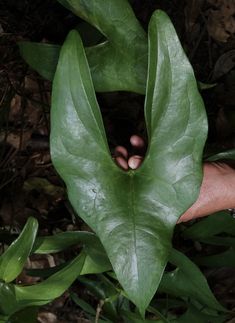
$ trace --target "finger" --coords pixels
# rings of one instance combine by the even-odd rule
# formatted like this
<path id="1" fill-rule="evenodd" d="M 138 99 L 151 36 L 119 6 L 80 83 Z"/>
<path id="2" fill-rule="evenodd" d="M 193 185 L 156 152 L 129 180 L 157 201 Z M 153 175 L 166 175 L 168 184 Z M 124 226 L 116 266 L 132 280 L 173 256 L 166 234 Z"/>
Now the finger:
<path id="1" fill-rule="evenodd" d="M 122 146 L 117 146 L 114 151 L 114 155 L 118 157 L 119 156 L 124 157 L 126 160 L 128 157 L 128 153 L 126 148 Z"/>
<path id="2" fill-rule="evenodd" d="M 186 222 L 200 218 L 210 215 L 211 214 L 190 214 L 187 212 L 184 214 L 178 219 L 177 224 Z"/>
<path id="3" fill-rule="evenodd" d="M 115 160 L 118 166 L 124 170 L 128 170 L 129 167 L 128 166 L 127 160 L 124 158 L 120 156 L 119 156 L 115 158 Z"/>
<path id="4" fill-rule="evenodd" d="M 128 161 L 128 164 L 131 169 L 138 169 L 136 168 L 140 167 L 141 164 L 143 160 L 143 157 L 138 155 L 133 155 L 135 156 L 130 157 Z"/>
<path id="5" fill-rule="evenodd" d="M 144 140 L 139 136 L 137 135 L 132 135 L 130 138 L 130 142 L 133 147 L 139 149 L 140 149 L 144 148 L 145 144 Z"/>

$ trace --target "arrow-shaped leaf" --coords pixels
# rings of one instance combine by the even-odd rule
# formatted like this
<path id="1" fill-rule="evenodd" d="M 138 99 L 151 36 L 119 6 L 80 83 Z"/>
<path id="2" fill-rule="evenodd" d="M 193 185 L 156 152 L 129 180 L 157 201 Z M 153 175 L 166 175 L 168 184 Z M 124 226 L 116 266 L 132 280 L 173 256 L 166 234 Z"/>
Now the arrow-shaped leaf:
<path id="1" fill-rule="evenodd" d="M 71 32 L 62 48 L 53 86 L 51 147 L 54 165 L 67 184 L 70 201 L 79 214 L 98 235 L 106 250 L 118 278 L 129 297 L 138 307 L 143 314 L 159 284 L 170 252 L 172 232 L 178 218 L 197 198 L 202 176 L 201 165 L 201 155 L 207 131 L 207 123 L 202 101 L 198 92 L 192 69 L 181 47 L 174 29 L 168 17 L 162 12 L 157 12 L 152 17 L 149 28 L 149 62 L 145 109 L 147 127 L 149 139 L 149 145 L 145 161 L 139 170 L 124 172 L 116 166 L 111 158 L 100 112 L 96 98 L 86 57 L 80 38 L 75 31 Z"/>

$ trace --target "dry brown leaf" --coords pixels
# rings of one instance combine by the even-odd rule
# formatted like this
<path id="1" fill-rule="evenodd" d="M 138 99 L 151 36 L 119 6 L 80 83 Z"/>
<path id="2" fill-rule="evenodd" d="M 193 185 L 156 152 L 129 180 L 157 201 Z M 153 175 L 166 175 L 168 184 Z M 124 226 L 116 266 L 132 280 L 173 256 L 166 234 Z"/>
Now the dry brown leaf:
<path id="1" fill-rule="evenodd" d="M 38 319 L 37 317 L 38 322 L 43 323 L 59 323 L 59 319 L 58 321 L 57 317 L 54 313 L 48 312 L 42 312 L 38 314 Z"/>
<path id="2" fill-rule="evenodd" d="M 4 132 L 0 132 L 0 142 L 4 142 L 6 136 L 6 143 L 7 143 L 16 149 L 18 149 L 25 150 L 28 142 L 31 137 L 31 131 L 29 130 L 27 130 L 22 132 L 20 131 L 12 132 L 7 134 L 7 137 Z"/>
<path id="3" fill-rule="evenodd" d="M 39 276 L 31 276 L 27 274 L 27 270 L 32 269 L 42 269 L 55 267 L 56 265 L 54 257 L 51 255 L 33 255 L 32 257 L 28 258 L 23 270 L 21 273 L 17 278 L 17 284 L 30 285 L 34 284 L 39 281 L 41 281 L 41 277 Z"/>
<path id="4" fill-rule="evenodd" d="M 20 96 L 16 94 L 12 99 L 10 104 L 9 119 L 10 122 L 17 122 L 15 121 L 20 120 L 22 111 L 21 106 L 21 96 Z"/>
<path id="5" fill-rule="evenodd" d="M 233 15 L 235 14 L 235 0 L 207 0 L 210 4 L 214 6 L 216 9 L 210 9 L 208 12 L 208 19 L 207 26 L 208 32 L 211 37 L 217 41 L 222 42 L 227 42 L 230 36 L 235 33 L 235 19 Z"/>

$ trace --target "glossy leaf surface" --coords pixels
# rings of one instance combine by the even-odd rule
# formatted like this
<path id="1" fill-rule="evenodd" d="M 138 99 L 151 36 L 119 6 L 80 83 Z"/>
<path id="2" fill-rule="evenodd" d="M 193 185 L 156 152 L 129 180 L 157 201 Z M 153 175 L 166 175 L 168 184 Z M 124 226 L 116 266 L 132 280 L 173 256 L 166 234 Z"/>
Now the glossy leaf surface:
<path id="1" fill-rule="evenodd" d="M 147 37 L 145 32 L 136 18 L 127 0 L 105 0 L 59 0 L 60 3 L 77 15 L 88 22 L 99 30 L 107 39 L 106 41 L 94 46 L 86 48 L 86 53 L 96 91 L 114 91 L 123 90 L 136 92 L 145 94 L 147 63 Z M 21 54 L 28 64 L 39 72 L 43 76 L 52 80 L 53 78 L 58 59 L 60 47 L 53 45 L 21 42 L 19 43 Z"/>
<path id="2" fill-rule="evenodd" d="M 0 258 L 0 278 L 7 283 L 13 280 L 20 274 L 27 259 L 32 249 L 37 232 L 38 226 L 37 220 L 33 218 L 29 218 L 24 228 L 19 236 L 8 248 Z"/>
<path id="3" fill-rule="evenodd" d="M 153 14 L 149 29 L 149 65 L 145 108 L 149 145 L 145 161 L 139 170 L 124 172 L 115 165 L 110 155 L 102 120 L 83 47 L 80 38 L 75 31 L 71 32 L 62 48 L 53 86 L 51 147 L 53 161 L 57 170 L 66 182 L 70 201 L 77 212 L 98 235 L 107 252 L 119 280 L 129 297 L 139 308 L 142 314 L 148 305 L 157 288 L 163 273 L 171 247 L 171 238 L 174 226 L 178 218 L 197 198 L 202 176 L 201 165 L 201 155 L 207 131 L 207 124 L 202 101 L 198 92 L 192 69 L 183 51 L 169 18 L 162 12 Z"/>

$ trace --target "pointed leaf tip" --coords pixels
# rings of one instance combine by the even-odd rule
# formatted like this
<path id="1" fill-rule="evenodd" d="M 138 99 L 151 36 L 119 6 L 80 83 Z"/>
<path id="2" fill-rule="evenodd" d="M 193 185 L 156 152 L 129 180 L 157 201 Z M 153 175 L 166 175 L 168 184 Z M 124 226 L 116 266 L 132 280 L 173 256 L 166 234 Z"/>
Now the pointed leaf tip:
<path id="1" fill-rule="evenodd" d="M 20 274 L 23 269 L 25 263 L 32 249 L 36 236 L 38 228 L 38 223 L 36 219 L 31 216 L 27 221 L 24 228 L 19 236 L 8 248 L 0 257 L 0 278 L 7 283 L 13 280 Z"/>

